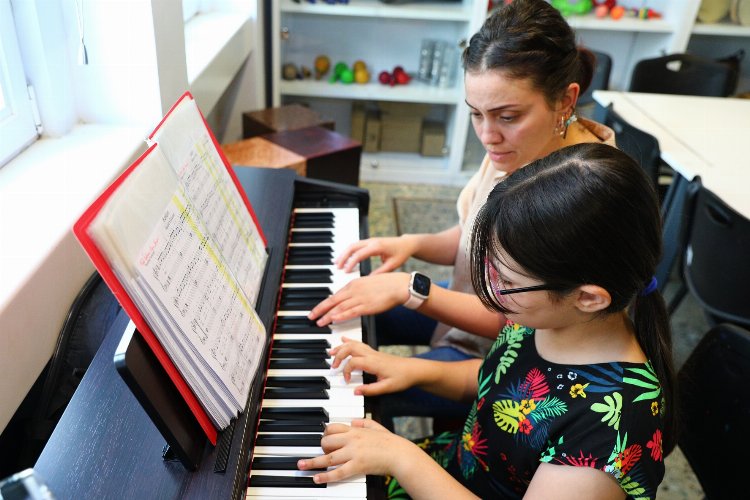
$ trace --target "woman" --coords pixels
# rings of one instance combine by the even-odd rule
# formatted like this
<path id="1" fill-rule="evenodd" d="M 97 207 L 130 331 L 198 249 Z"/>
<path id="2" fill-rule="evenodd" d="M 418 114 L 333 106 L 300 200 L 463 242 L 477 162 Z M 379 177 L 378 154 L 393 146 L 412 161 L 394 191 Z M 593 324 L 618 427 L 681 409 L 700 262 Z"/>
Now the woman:
<path id="1" fill-rule="evenodd" d="M 383 264 L 371 275 L 354 281 L 313 309 L 310 316 L 322 325 L 363 315 L 387 312 L 376 317 L 377 345 L 399 344 L 416 345 L 431 344 L 432 350 L 419 356 L 428 359 L 455 361 L 484 356 L 505 321 L 502 315 L 486 310 L 474 295 L 469 278 L 469 233 L 476 213 L 495 184 L 528 163 L 568 145 L 591 142 L 614 144 L 614 133 L 605 126 L 575 117 L 576 100 L 589 84 L 593 71 L 593 54 L 576 46 L 574 33 L 558 11 L 542 0 L 517 0 L 494 11 L 463 53 L 466 99 L 474 129 L 487 152 L 480 168 L 460 194 L 458 201 L 459 225 L 437 234 L 409 234 L 394 238 L 372 238 L 355 243 L 337 259 L 337 264 L 348 271 L 364 258 L 379 256 Z M 455 266 L 449 288 L 454 294 L 444 303 L 430 305 L 428 300 L 415 311 L 399 307 L 409 299 L 409 276 L 404 273 L 390 273 L 412 256 L 434 263 Z M 409 415 L 464 417 L 468 407 L 412 389 L 408 394 L 388 397 L 381 405 L 385 422 L 392 416 Z"/>
<path id="2" fill-rule="evenodd" d="M 573 498 L 620 499 L 626 497 L 653 498 L 664 473 L 663 456 L 674 445 L 674 375 L 668 317 L 653 276 L 661 253 L 660 219 L 655 191 L 641 168 L 627 155 L 607 145 L 581 144 L 560 150 L 517 171 L 495 187 L 478 216 L 472 233 L 471 280 L 482 302 L 508 320 L 484 361 L 472 360 L 449 363 L 391 356 L 357 342 L 346 342 L 333 350 L 335 368 L 349 357 L 344 369 L 345 378 L 358 369 L 377 375 L 377 382 L 356 387 L 355 394 L 381 395 L 415 386 L 459 400 L 473 394 L 474 402 L 461 432 L 443 434 L 416 445 L 367 420 L 329 425 L 321 442 L 325 455 L 298 462 L 302 471 L 329 465 L 337 468 L 313 476 L 316 482 L 340 481 L 352 475 L 365 473 L 390 475 L 388 491 L 424 498 Z"/>

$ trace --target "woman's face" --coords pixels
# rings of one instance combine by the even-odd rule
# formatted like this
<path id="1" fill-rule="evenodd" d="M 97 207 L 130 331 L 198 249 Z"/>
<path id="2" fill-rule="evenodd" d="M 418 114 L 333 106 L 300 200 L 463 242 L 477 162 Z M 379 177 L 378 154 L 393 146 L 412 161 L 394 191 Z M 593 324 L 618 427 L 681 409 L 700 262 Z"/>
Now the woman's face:
<path id="1" fill-rule="evenodd" d="M 559 110 L 551 109 L 542 93 L 532 88 L 529 79 L 513 79 L 508 77 L 501 71 L 487 71 L 479 73 L 465 73 L 466 102 L 470 109 L 472 122 L 475 132 L 485 148 L 494 168 L 510 173 L 531 162 L 546 155 L 562 146 L 561 137 L 553 131 L 560 116 Z"/>

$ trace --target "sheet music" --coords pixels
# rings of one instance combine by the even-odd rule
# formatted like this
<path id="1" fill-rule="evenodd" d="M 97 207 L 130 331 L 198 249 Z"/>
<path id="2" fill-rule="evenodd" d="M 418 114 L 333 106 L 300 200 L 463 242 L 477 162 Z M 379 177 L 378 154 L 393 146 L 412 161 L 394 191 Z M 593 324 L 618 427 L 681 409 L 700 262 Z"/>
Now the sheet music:
<path id="1" fill-rule="evenodd" d="M 196 206 L 209 233 L 217 244 L 229 267 L 234 270 L 237 278 L 252 304 L 256 304 L 267 256 L 262 239 L 213 143 L 194 100 L 185 98 L 169 114 L 169 127 L 159 127 L 152 140 L 158 143 L 185 187 L 188 196 Z"/>
<path id="2" fill-rule="evenodd" d="M 231 272 L 220 259 L 217 247 L 201 227 L 194 210 L 182 193 L 177 190 L 150 237 L 141 250 L 138 260 L 138 274 L 152 290 L 158 290 L 166 309 L 178 325 L 188 344 L 225 383 L 233 402 L 239 411 L 244 406 L 251 379 L 247 374 L 248 366 L 253 374 L 260 360 L 261 341 L 264 328 Z"/>
<path id="3" fill-rule="evenodd" d="M 252 380 L 260 361 L 265 331 L 253 307 L 213 239 L 204 226 L 200 214 L 188 198 L 170 165 L 157 145 L 111 197 L 89 229 L 91 235 L 105 254 L 157 337 L 212 419 L 222 429 L 245 406 Z"/>

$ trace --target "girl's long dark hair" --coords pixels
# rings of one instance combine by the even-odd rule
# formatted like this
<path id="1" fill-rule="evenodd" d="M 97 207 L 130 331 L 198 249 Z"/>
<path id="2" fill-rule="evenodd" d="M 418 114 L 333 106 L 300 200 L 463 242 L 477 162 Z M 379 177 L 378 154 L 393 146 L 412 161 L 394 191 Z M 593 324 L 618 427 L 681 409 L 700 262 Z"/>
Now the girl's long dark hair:
<path id="1" fill-rule="evenodd" d="M 595 57 L 591 50 L 576 45 L 575 34 L 558 10 L 543 0 L 516 0 L 494 10 L 477 33 L 473 35 L 462 57 L 464 72 L 475 73 L 496 70 L 504 71 L 510 78 L 529 79 L 534 87 L 543 93 L 550 105 L 560 98 L 569 84 L 574 82 L 580 84 L 580 95 L 589 87 L 595 69 Z"/>
<path id="2" fill-rule="evenodd" d="M 563 292 L 547 292 L 556 297 L 583 284 L 594 284 L 606 289 L 611 296 L 611 304 L 602 314 L 630 310 L 638 342 L 655 370 L 663 390 L 665 431 L 664 450 L 670 452 L 675 442 L 675 378 L 669 322 L 663 298 L 657 290 L 644 296 L 643 292 L 652 278 L 662 253 L 661 223 L 656 192 L 643 169 L 627 155 L 614 147 L 601 144 L 580 144 L 561 149 L 518 170 L 494 188 L 477 217 L 472 232 L 471 277 L 476 293 L 486 306 L 500 312 L 508 311 L 494 297 L 484 263 L 497 257 L 500 249 L 523 268 L 525 273 L 545 283 L 558 287 Z"/>

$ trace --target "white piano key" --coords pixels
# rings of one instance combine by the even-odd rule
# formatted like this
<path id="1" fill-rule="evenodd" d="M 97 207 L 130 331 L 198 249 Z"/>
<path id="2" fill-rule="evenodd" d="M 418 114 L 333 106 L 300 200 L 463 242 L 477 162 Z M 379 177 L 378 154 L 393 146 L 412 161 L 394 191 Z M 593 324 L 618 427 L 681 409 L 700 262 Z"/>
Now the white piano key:
<path id="1" fill-rule="evenodd" d="M 329 399 L 266 399 L 263 403 L 263 408 L 274 407 L 316 407 L 320 406 L 325 408 L 338 407 L 345 407 L 358 408 L 364 412 L 364 396 L 356 395 L 350 390 L 348 394 L 342 393 L 336 393 L 336 390 L 345 391 L 345 388 L 329 389 Z"/>
<path id="2" fill-rule="evenodd" d="M 356 498 L 362 499 L 366 498 L 367 492 L 366 483 L 352 482 L 341 482 L 337 483 L 329 483 L 326 488 L 285 488 L 263 487 L 253 487 L 251 482 L 247 490 L 247 497 L 273 497 L 282 496 L 292 498 Z"/>
<path id="3" fill-rule="evenodd" d="M 316 474 L 320 473 L 322 471 L 312 471 L 290 470 L 259 470 L 255 471 L 251 471 L 251 478 L 255 475 L 277 476 L 288 477 L 312 477 Z M 349 483 L 354 482 L 366 482 L 366 476 L 361 474 L 347 478 L 340 482 L 345 482 Z M 335 470 L 337 467 L 328 467 L 327 471 Z"/>

